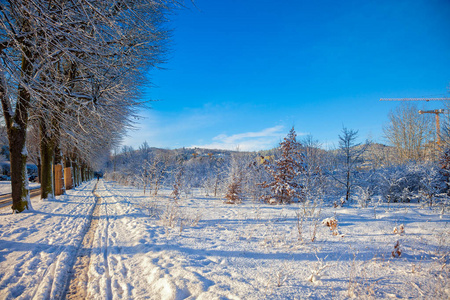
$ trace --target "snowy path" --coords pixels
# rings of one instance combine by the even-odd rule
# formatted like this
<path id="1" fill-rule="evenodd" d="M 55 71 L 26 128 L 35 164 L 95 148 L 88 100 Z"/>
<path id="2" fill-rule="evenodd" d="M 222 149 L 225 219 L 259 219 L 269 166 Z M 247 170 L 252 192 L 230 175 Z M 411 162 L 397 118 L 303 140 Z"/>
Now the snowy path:
<path id="1" fill-rule="evenodd" d="M 95 197 L 95 205 L 90 220 L 88 221 L 86 233 L 84 235 L 81 246 L 79 247 L 76 258 L 68 279 L 66 282 L 66 286 L 62 295 L 61 299 L 87 299 L 87 285 L 89 281 L 88 271 L 91 261 L 91 256 L 94 240 L 98 225 L 100 215 L 99 210 L 99 206 L 101 199 L 96 192 L 98 182 L 94 189 L 93 193 Z"/>
<path id="2" fill-rule="evenodd" d="M 75 190 L 68 191 L 68 194 L 53 200 L 33 202 L 34 210 L 28 213 L 10 214 L 10 207 L 0 210 L 1 221 L 0 226 L 0 299 L 57 299 L 61 297 L 67 277 L 87 226 L 95 202 L 92 193 L 94 182 L 87 183 Z"/>

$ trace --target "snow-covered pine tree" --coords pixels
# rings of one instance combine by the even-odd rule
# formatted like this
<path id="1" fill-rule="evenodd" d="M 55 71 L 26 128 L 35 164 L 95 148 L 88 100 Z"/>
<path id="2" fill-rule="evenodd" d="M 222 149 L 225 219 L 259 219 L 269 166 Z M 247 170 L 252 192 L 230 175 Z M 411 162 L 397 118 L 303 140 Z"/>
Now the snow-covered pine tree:
<path id="1" fill-rule="evenodd" d="M 300 201 L 303 197 L 303 187 L 299 182 L 298 178 L 305 169 L 305 163 L 300 150 L 301 144 L 296 141 L 296 134 L 293 126 L 288 134 L 280 144 L 279 149 L 281 156 L 272 163 L 266 159 L 264 162 L 265 167 L 271 178 L 260 185 L 264 188 L 269 189 L 269 193 L 263 196 L 262 199 L 267 202 L 275 204 L 290 203 L 294 201 Z"/>

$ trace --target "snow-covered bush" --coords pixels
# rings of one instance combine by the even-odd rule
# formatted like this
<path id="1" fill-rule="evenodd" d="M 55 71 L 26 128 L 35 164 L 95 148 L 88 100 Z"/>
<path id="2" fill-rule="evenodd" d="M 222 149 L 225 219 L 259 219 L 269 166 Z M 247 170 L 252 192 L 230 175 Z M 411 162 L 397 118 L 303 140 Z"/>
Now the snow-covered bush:
<path id="1" fill-rule="evenodd" d="M 423 168 L 423 169 L 420 181 L 420 187 L 419 192 L 427 203 L 432 206 L 435 198 L 438 193 L 440 193 L 446 189 L 445 180 L 443 176 L 439 167 L 433 164 L 424 164 L 420 166 Z"/>
<path id="2" fill-rule="evenodd" d="M 317 252 L 316 254 L 317 262 L 314 267 L 310 269 L 311 274 L 308 278 L 307 280 L 312 283 L 316 285 L 321 284 L 321 277 L 323 276 L 323 272 L 326 268 L 330 267 L 330 264 L 324 262 L 324 259 L 318 257 Z"/>
<path id="3" fill-rule="evenodd" d="M 450 148 L 443 152 L 440 158 L 439 164 L 440 168 L 440 172 L 442 175 L 444 179 L 444 181 L 446 185 L 447 194 L 449 194 L 450 192 Z"/>
<path id="4" fill-rule="evenodd" d="M 159 215 L 160 222 L 165 226 L 166 230 L 173 229 L 178 229 L 180 234 L 185 228 L 190 227 L 197 226 L 197 225 L 201 218 L 201 213 L 199 212 L 193 215 L 190 215 L 183 211 L 181 204 L 179 200 L 169 199 L 159 199 L 160 202 L 165 202 L 164 208 L 162 210 Z"/>
<path id="5" fill-rule="evenodd" d="M 379 188 L 381 196 L 389 203 L 399 201 L 397 200 L 402 198 L 400 196 L 402 189 L 402 184 L 405 180 L 404 172 L 395 168 L 388 168 L 380 170 L 379 177 Z"/>
<path id="6" fill-rule="evenodd" d="M 336 236 L 339 235 L 340 235 L 338 228 L 338 221 L 333 217 L 329 217 L 331 218 L 327 218 L 323 220 L 322 221 L 322 225 L 328 226 L 331 232 L 332 230 L 332 234 Z"/>
<path id="7" fill-rule="evenodd" d="M 364 187 L 357 186 L 355 196 L 353 196 L 353 197 L 359 205 L 359 206 L 363 208 L 367 208 L 372 199 L 372 198 L 374 194 L 373 188 L 372 186 L 368 186 Z"/>
<path id="8" fill-rule="evenodd" d="M 402 165 L 394 167 L 391 167 L 380 170 L 379 177 L 380 183 L 379 187 L 381 196 L 389 203 L 398 202 L 410 202 L 414 195 L 418 195 L 420 179 L 422 174 L 419 169 L 416 168 L 414 164 L 409 164 L 407 165 Z"/>
<path id="9" fill-rule="evenodd" d="M 393 166 L 378 170 L 376 176 L 379 184 L 378 189 L 380 194 L 388 203 L 399 202 L 407 203 L 415 200 L 420 201 L 425 201 L 431 205 L 434 202 L 437 195 L 446 191 L 445 177 L 442 173 L 440 167 L 431 162 L 418 163 L 410 162 L 409 164 Z"/>

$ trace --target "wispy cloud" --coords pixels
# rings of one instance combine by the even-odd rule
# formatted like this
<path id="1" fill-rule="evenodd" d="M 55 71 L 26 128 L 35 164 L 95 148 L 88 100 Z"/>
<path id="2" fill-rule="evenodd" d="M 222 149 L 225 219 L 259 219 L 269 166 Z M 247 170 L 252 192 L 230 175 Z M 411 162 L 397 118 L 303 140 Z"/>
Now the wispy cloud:
<path id="1" fill-rule="evenodd" d="M 284 131 L 284 126 L 279 125 L 274 127 L 267 128 L 257 132 L 250 132 L 235 134 L 230 136 L 223 134 L 217 136 L 213 138 L 211 143 L 207 144 L 199 145 L 192 145 L 191 147 L 207 148 L 212 149 L 223 149 L 234 150 L 238 149 L 244 151 L 254 151 L 258 150 L 269 149 L 275 146 L 282 138 L 286 134 Z"/>
<path id="2" fill-rule="evenodd" d="M 152 147 L 173 148 L 182 147 L 190 144 L 196 137 L 201 132 L 206 128 L 215 124 L 222 116 L 215 116 L 206 109 L 190 109 L 176 114 L 158 112 L 153 110 L 143 112 L 136 129 L 128 132 L 128 136 L 124 138 L 123 144 L 132 146 L 136 148 L 146 140 Z"/>

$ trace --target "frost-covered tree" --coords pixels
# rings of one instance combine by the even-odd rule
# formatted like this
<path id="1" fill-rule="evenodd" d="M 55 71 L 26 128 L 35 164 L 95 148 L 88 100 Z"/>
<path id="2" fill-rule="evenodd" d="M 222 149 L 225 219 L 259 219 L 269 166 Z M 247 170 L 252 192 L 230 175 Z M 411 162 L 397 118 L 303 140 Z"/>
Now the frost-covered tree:
<path id="1" fill-rule="evenodd" d="M 301 151 L 303 155 L 304 165 L 304 170 L 300 179 L 303 186 L 304 202 L 305 206 L 312 204 L 314 208 L 319 202 L 323 200 L 327 183 L 327 179 L 324 171 L 328 161 L 326 153 L 320 146 L 320 143 L 310 135 L 307 135 L 301 142 L 302 146 Z"/>
<path id="2" fill-rule="evenodd" d="M 210 195 L 217 197 L 222 185 L 225 181 L 227 170 L 228 164 L 224 165 L 224 160 L 220 157 L 216 157 L 210 152 L 206 156 L 199 158 L 197 162 L 202 162 L 197 165 L 200 169 L 198 170 L 203 172 L 202 177 L 202 183 L 201 185 L 204 189 L 207 196 Z M 206 167 L 203 171 L 202 170 L 201 166 Z"/>
<path id="3" fill-rule="evenodd" d="M 411 202 L 412 193 L 411 186 L 408 180 L 407 169 L 406 165 L 397 165 L 382 169 L 378 173 L 378 185 L 377 187 L 381 195 L 388 203 L 399 202 Z"/>
<path id="4" fill-rule="evenodd" d="M 179 164 L 178 168 L 174 170 L 173 190 L 172 191 L 171 195 L 176 202 L 180 199 L 183 188 L 184 171 L 183 162 L 179 160 L 178 164 Z"/>
<path id="5" fill-rule="evenodd" d="M 260 153 L 258 154 L 252 153 L 248 153 L 242 156 L 246 159 L 242 164 L 242 168 L 244 172 L 244 182 L 243 191 L 252 201 L 256 202 L 263 198 L 267 194 L 263 188 L 260 183 L 269 180 L 270 176 L 266 171 L 263 163 L 266 159 L 270 160 L 270 156 L 266 156 L 266 158 Z"/>
<path id="6" fill-rule="evenodd" d="M 409 161 L 419 161 L 424 159 L 426 147 L 429 143 L 433 141 L 435 131 L 432 120 L 428 114 L 420 115 L 416 106 L 408 103 L 404 103 L 389 114 L 389 123 L 383 128 L 385 136 L 389 143 L 396 148 L 400 164 Z"/>
<path id="7" fill-rule="evenodd" d="M 420 187 L 419 192 L 428 204 L 432 206 L 437 195 L 445 189 L 445 185 L 443 176 L 439 167 L 433 163 L 425 163 L 419 165 L 421 173 L 420 180 Z"/>
<path id="8" fill-rule="evenodd" d="M 244 197 L 243 193 L 244 175 L 244 167 L 239 153 L 234 153 L 231 157 L 230 169 L 228 175 L 225 197 L 226 203 L 231 204 L 238 204 L 242 202 Z"/>
<path id="9" fill-rule="evenodd" d="M 288 134 L 280 144 L 279 149 L 279 157 L 273 163 L 266 159 L 264 163 L 267 173 L 271 174 L 269 180 L 265 181 L 261 184 L 262 187 L 268 190 L 268 193 L 262 197 L 264 201 L 271 203 L 290 203 L 294 201 L 298 201 L 303 199 L 303 187 L 299 182 L 299 177 L 305 169 L 305 165 L 303 157 L 300 150 L 301 144 L 296 139 L 296 133 L 293 126 Z"/>
<path id="10" fill-rule="evenodd" d="M 450 186 L 450 148 L 442 152 L 439 163 L 441 168 L 441 174 L 444 176 L 447 187 L 447 190 L 449 190 Z"/>
<path id="11" fill-rule="evenodd" d="M 155 156 L 152 162 L 149 163 L 151 164 L 150 168 L 152 175 L 152 180 L 151 182 L 153 191 L 153 195 L 155 196 L 159 193 L 158 192 L 162 185 L 166 175 L 168 174 L 168 170 L 170 165 L 173 158 L 169 153 L 161 152 L 156 155 Z"/>
<path id="12" fill-rule="evenodd" d="M 357 167 L 363 163 L 363 155 L 366 151 L 369 145 L 368 141 L 363 144 L 355 142 L 358 136 L 358 131 L 349 129 L 345 127 L 343 127 L 341 135 L 339 135 L 339 150 L 337 158 L 336 168 L 333 173 L 335 173 L 333 177 L 344 190 L 344 194 L 343 203 L 348 202 L 354 189 L 357 169 Z"/>

